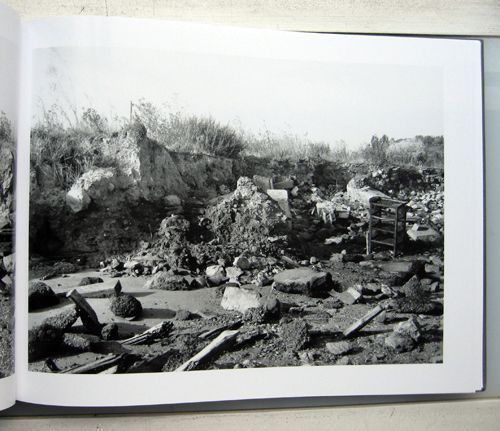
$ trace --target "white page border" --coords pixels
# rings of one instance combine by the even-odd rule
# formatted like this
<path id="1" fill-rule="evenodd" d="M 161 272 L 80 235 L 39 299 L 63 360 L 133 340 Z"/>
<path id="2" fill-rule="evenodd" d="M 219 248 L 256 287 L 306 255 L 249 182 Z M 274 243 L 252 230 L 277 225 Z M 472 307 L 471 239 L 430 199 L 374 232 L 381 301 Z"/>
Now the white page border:
<path id="1" fill-rule="evenodd" d="M 128 375 L 97 375 L 73 376 L 28 372 L 27 365 L 27 295 L 18 295 L 18 306 L 24 317 L 18 324 L 19 336 L 17 369 L 19 374 L 18 396 L 20 400 L 44 404 L 87 406 L 140 405 L 283 397 L 349 395 L 462 393 L 480 390 L 483 385 L 483 154 L 482 115 L 481 44 L 477 41 L 369 36 L 324 35 L 253 30 L 114 18 L 56 18 L 31 22 L 26 29 L 35 36 L 30 42 L 33 49 L 57 46 L 103 46 L 138 47 L 193 52 L 313 61 L 436 66 L 442 68 L 444 77 L 445 171 L 445 214 L 454 214 L 445 218 L 445 298 L 443 364 L 378 365 L 302 367 L 201 371 Z M 23 167 L 22 200 L 18 207 L 24 226 L 28 226 L 30 95 L 28 88 L 23 97 L 23 152 L 19 155 Z M 18 253 L 19 267 L 27 268 L 28 233 L 24 228 L 17 239 L 24 253 Z M 28 68 L 29 58 L 24 58 L 24 78 L 30 79 Z M 28 286 L 27 271 L 23 271 L 21 284 Z"/>

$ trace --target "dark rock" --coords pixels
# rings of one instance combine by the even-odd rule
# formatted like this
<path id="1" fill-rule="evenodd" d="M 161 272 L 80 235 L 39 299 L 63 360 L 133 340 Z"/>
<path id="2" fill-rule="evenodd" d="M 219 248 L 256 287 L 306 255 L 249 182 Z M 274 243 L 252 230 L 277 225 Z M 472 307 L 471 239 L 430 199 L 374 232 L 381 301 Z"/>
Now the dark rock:
<path id="1" fill-rule="evenodd" d="M 66 333 L 62 335 L 61 347 L 70 351 L 75 352 L 87 352 L 92 350 L 93 344 L 99 342 L 99 338 L 95 336 L 86 334 Z"/>
<path id="2" fill-rule="evenodd" d="M 51 287 L 44 283 L 40 281 L 35 281 L 30 283 L 28 298 L 29 304 L 29 311 L 32 311 L 44 308 L 50 307 L 59 303 L 59 299 L 54 292 Z"/>
<path id="3" fill-rule="evenodd" d="M 414 340 L 410 336 L 397 334 L 398 333 L 393 333 L 386 337 L 384 341 L 385 345 L 393 349 L 396 353 L 400 353 L 407 352 L 413 350 L 416 344 Z"/>
<path id="4" fill-rule="evenodd" d="M 309 332 L 309 328 L 308 323 L 301 319 L 296 319 L 288 323 L 281 325 L 280 332 L 281 338 L 285 345 L 288 350 L 294 351 L 298 351 L 302 349 L 306 346 L 310 339 Z"/>
<path id="5" fill-rule="evenodd" d="M 397 324 L 394 328 L 394 333 L 403 336 L 408 336 L 416 342 L 420 341 L 421 335 L 421 327 L 417 320 L 415 316 L 411 316 L 407 321 L 401 322 Z"/>
<path id="6" fill-rule="evenodd" d="M 103 283 L 103 279 L 99 277 L 83 277 L 78 285 L 79 286 L 83 286 L 95 284 L 99 283 Z"/>
<path id="7" fill-rule="evenodd" d="M 274 276 L 273 289 L 287 293 L 293 293 L 304 294 L 310 296 L 320 296 L 332 288 L 332 279 L 330 274 L 326 272 L 318 272 L 308 268 L 295 268 L 293 269 L 286 270 Z"/>
<path id="8" fill-rule="evenodd" d="M 115 323 L 110 323 L 102 327 L 101 334 L 101 338 L 104 340 L 114 340 L 118 339 L 118 325 Z"/>
<path id="9" fill-rule="evenodd" d="M 29 330 L 28 337 L 28 358 L 29 362 L 33 362 L 47 356 L 59 347 L 62 339 L 63 332 L 60 330 L 50 325 L 44 324 L 41 325 Z"/>
<path id="10" fill-rule="evenodd" d="M 193 318 L 193 314 L 190 311 L 181 309 L 177 311 L 175 316 L 176 320 L 183 321 L 191 320 Z"/>
<path id="11" fill-rule="evenodd" d="M 347 341 L 339 341 L 337 342 L 332 342 L 326 343 L 326 349 L 331 353 L 335 355 L 343 355 L 349 353 L 352 349 L 352 344 Z"/>
<path id="12" fill-rule="evenodd" d="M 323 306 L 327 309 L 339 309 L 343 307 L 343 303 L 339 298 L 333 297 L 332 297 L 325 299 L 323 302 Z"/>
<path id="13" fill-rule="evenodd" d="M 110 309 L 114 315 L 121 317 L 128 318 L 135 318 L 139 317 L 142 312 L 142 305 L 136 298 L 131 295 L 127 294 L 122 294 L 111 299 Z"/>
<path id="14" fill-rule="evenodd" d="M 48 325 L 53 327 L 64 332 L 72 326 L 77 320 L 79 316 L 77 311 L 76 306 L 73 305 L 56 315 L 45 319 L 42 324 Z"/>
<path id="15" fill-rule="evenodd" d="M 157 273 L 145 284 L 145 288 L 151 289 L 162 290 L 189 290 L 190 286 L 186 280 L 184 276 L 171 274 L 163 271 Z"/>

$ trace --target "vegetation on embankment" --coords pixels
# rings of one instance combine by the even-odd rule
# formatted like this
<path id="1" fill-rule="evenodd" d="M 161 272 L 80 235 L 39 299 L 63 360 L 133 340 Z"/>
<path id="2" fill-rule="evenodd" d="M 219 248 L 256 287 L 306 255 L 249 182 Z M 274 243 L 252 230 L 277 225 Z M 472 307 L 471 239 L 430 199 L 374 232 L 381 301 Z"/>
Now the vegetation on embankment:
<path id="1" fill-rule="evenodd" d="M 443 168 L 443 137 L 421 136 L 403 139 L 373 136 L 370 141 L 356 150 L 349 150 L 344 142 L 328 143 L 311 141 L 305 137 L 284 134 L 279 136 L 267 131 L 257 136 L 229 125 L 222 124 L 212 118 L 199 117 L 176 112 L 165 112 L 148 102 L 142 101 L 133 105 L 133 116 L 145 125 L 149 137 L 174 152 L 205 155 L 232 159 L 252 157 L 274 161 L 295 161 L 304 160 L 314 162 L 327 161 L 343 163 L 366 163 L 379 166 L 409 166 Z M 117 164 L 101 150 L 108 140 L 117 136 L 130 122 L 124 118 L 108 119 L 91 108 L 85 110 L 73 121 L 56 107 L 46 111 L 43 119 L 34 124 L 31 133 L 31 165 L 33 177 L 49 179 L 56 186 L 67 190 L 79 176 L 90 169 L 98 167 L 113 167 Z"/>

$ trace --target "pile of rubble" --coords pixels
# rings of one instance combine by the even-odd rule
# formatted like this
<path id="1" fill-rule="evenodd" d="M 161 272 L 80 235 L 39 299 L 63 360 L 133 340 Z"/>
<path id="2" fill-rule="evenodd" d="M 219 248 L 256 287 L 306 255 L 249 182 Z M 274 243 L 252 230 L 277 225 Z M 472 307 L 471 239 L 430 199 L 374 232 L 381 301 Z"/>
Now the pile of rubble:
<path id="1" fill-rule="evenodd" d="M 300 181 L 294 176 L 240 178 L 234 191 L 211 200 L 206 205 L 170 198 L 171 211 L 161 222 L 156 232 L 133 253 L 102 260 L 98 274 L 85 277 L 67 291 L 56 294 L 47 283 L 79 269 L 60 264 L 30 286 L 30 311 L 49 309 L 62 301 L 71 301 L 73 305 L 35 325 L 30 332 L 30 361 L 45 370 L 65 373 L 182 371 L 205 368 L 223 368 L 315 364 L 440 362 L 442 352 L 442 316 L 443 251 L 439 243 L 433 243 L 402 260 L 394 258 L 388 250 L 366 255 L 367 203 L 371 196 L 388 195 L 408 201 L 411 239 L 422 239 L 432 226 L 436 236 L 441 237 L 443 204 L 442 182 L 430 173 L 410 174 L 403 170 L 389 169 L 374 172 L 369 180 L 365 177 L 351 180 L 346 190 L 339 191 L 337 187 L 315 186 L 310 179 Z M 125 334 L 113 320 L 103 325 L 85 298 L 108 301 L 108 310 L 116 321 L 147 321 L 145 300 L 121 288 L 133 280 L 157 298 L 190 297 L 194 295 L 208 295 L 211 304 L 208 310 L 179 308 L 166 320 L 138 334 Z M 89 363 L 61 367 L 57 355 L 81 355 L 89 352 L 95 355 Z M 98 286 L 113 278 L 120 278 L 113 289 L 99 291 Z M 74 325 L 79 318 L 83 326 Z"/>

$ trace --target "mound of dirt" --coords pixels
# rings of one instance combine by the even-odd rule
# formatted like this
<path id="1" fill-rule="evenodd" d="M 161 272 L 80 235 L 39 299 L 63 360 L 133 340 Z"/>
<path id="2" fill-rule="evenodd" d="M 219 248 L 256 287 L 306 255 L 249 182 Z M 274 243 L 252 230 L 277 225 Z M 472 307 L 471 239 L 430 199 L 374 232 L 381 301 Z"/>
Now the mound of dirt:
<path id="1" fill-rule="evenodd" d="M 206 211 L 207 218 L 211 221 L 211 228 L 219 241 L 223 243 L 230 243 L 236 245 L 242 251 L 249 250 L 254 252 L 258 250 L 263 251 L 271 249 L 270 237 L 285 234 L 288 230 L 286 217 L 278 204 L 267 195 L 258 191 L 257 187 L 248 177 L 242 177 L 238 180 L 236 190 L 231 194 L 224 197 L 217 203 Z"/>

